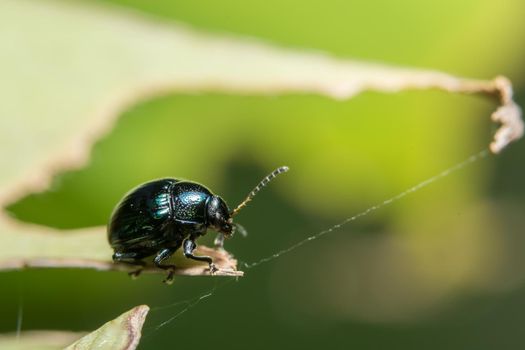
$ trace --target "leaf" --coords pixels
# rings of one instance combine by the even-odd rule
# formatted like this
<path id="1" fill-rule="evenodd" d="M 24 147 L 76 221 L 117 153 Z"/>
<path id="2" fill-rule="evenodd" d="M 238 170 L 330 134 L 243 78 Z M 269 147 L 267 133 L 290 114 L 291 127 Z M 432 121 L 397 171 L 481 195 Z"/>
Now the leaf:
<path id="1" fill-rule="evenodd" d="M 98 329 L 88 334 L 76 332 L 54 331 L 29 331 L 18 334 L 6 334 L 0 335 L 0 348 L 5 349 L 44 349 L 62 349 L 67 346 L 67 349 L 105 349 L 130 350 L 134 349 L 138 346 L 141 335 L 142 327 L 149 311 L 149 307 L 145 305 L 140 305 L 124 313 L 115 319 L 108 322 Z"/>
<path id="2" fill-rule="evenodd" d="M 140 305 L 124 313 L 117 318 L 106 323 L 96 330 L 88 334 L 81 332 L 49 331 L 29 331 L 18 334 L 8 334 L 0 335 L 0 349 L 11 349 L 15 350 L 34 349 L 38 348 L 43 350 L 62 349 L 67 346 L 67 349 L 101 349 L 132 350 L 137 347 L 141 337 L 141 331 L 147 315 L 149 311 L 149 307 L 145 305 Z"/>
<path id="3" fill-rule="evenodd" d="M 0 229 L 2 233 L 2 243 L 0 247 L 0 270 L 6 270 L 28 268 L 91 268 L 99 270 L 111 270 L 134 271 L 137 267 L 115 264 L 111 261 L 112 251 L 106 240 L 105 228 L 100 227 L 63 232 L 37 225 L 20 224 L 13 221 L 5 220 L 0 222 Z M 218 270 L 213 275 L 220 276 L 243 276 L 242 272 L 236 270 L 237 261 L 228 253 L 221 249 L 214 249 L 203 246 L 198 246 L 197 253 L 211 256 Z M 180 251 L 171 260 L 177 267 L 173 272 L 178 275 L 211 275 L 207 264 L 183 258 Z M 143 272 L 166 273 L 149 265 Z"/>
<path id="4" fill-rule="evenodd" d="M 475 93 L 494 96 L 501 105 L 492 116 L 494 121 L 502 124 L 490 147 L 496 153 L 524 134 L 520 108 L 513 102 L 511 83 L 502 77 L 487 81 L 460 78 L 434 71 L 395 67 L 334 58 L 324 54 L 278 48 L 252 40 L 198 33 L 182 26 L 159 24 L 134 14 L 112 8 L 76 3 L 8 0 L 0 3 L 0 40 L 3 44 L 0 88 L 1 142 L 0 205 L 4 207 L 29 193 L 48 189 L 54 174 L 70 169 L 77 169 L 87 164 L 92 145 L 112 128 L 121 112 L 138 101 L 174 91 L 215 91 L 248 94 L 317 93 L 337 99 L 348 99 L 364 91 L 396 92 L 411 89 L 438 89 L 454 93 Z M 26 267 L 89 267 L 101 269 L 119 268 L 109 261 L 111 252 L 107 244 L 103 228 L 61 231 L 18 222 L 5 214 L 0 214 L 0 270 Z M 235 274 L 235 260 L 221 251 L 210 251 L 210 254 L 223 254 L 225 274 Z M 197 274 L 207 273 L 203 265 L 181 269 L 179 273 Z"/>
<path id="5" fill-rule="evenodd" d="M 141 337 L 141 331 L 150 307 L 144 305 L 140 305 L 121 315 L 117 318 L 108 322 L 93 332 L 83 337 L 66 348 L 70 350 L 76 349 L 80 350 L 85 349 L 98 349 L 132 350 L 137 347 Z"/>
<path id="6" fill-rule="evenodd" d="M 35 349 L 44 350 L 49 350 L 62 349 L 80 337 L 84 336 L 86 333 L 58 331 L 26 331 L 19 334 L 14 333 L 10 334 L 0 334 L 0 348 L 4 350 L 31 350 Z"/>

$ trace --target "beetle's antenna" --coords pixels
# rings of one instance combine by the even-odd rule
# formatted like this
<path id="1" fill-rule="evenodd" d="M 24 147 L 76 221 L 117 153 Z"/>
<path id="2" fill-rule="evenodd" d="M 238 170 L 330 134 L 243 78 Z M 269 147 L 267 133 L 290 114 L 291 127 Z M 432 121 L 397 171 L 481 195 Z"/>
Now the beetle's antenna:
<path id="1" fill-rule="evenodd" d="M 289 169 L 286 165 L 278 168 L 264 178 L 249 194 L 244 201 L 239 204 L 231 213 L 232 217 L 236 215 L 240 210 L 246 206 L 261 189 L 267 186 L 270 181 L 271 181 L 280 174 L 288 171 Z"/>

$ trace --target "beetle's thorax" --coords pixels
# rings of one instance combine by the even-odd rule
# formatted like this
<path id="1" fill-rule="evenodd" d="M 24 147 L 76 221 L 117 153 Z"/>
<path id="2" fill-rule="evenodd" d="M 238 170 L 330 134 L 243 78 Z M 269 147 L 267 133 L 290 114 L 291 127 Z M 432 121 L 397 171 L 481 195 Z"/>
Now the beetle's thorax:
<path id="1" fill-rule="evenodd" d="M 213 195 L 209 199 L 207 204 L 206 213 L 207 217 L 208 225 L 212 227 L 218 231 L 228 235 L 232 234 L 232 221 L 229 210 L 226 204 L 223 199 L 218 196 Z"/>

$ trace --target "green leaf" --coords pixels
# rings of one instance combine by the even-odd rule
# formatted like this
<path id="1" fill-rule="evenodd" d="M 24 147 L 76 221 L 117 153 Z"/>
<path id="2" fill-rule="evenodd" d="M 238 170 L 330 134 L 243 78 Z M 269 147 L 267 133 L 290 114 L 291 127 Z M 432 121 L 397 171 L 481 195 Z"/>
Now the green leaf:
<path id="1" fill-rule="evenodd" d="M 338 99 L 348 99 L 363 91 L 397 92 L 402 90 L 436 88 L 451 92 L 491 94 L 498 97 L 511 86 L 506 80 L 482 81 L 458 78 L 444 73 L 426 70 L 393 67 L 356 61 L 336 59 L 319 53 L 282 49 L 247 39 L 203 34 L 184 27 L 160 24 L 126 11 L 80 3 L 11 0 L 0 2 L 0 39 L 3 43 L 0 90 L 3 102 L 0 106 L 1 148 L 0 205 L 15 201 L 27 192 L 46 190 L 53 175 L 60 170 L 79 168 L 87 163 L 92 143 L 109 131 L 122 111 L 138 101 L 168 92 L 215 91 L 245 94 L 317 93 Z M 512 132 L 505 133 L 494 150 L 499 150 L 509 142 L 521 136 L 519 114 L 510 107 L 504 115 L 512 115 L 512 123 L 502 117 L 497 120 L 513 126 Z M 502 104 L 509 105 L 511 101 L 503 100 Z M 510 99 L 513 95 L 503 94 Z"/>
<path id="2" fill-rule="evenodd" d="M 36 349 L 41 350 L 55 350 L 62 349 L 81 337 L 86 333 L 58 331 L 25 331 L 18 334 L 14 333 L 10 334 L 4 334 L 0 335 L 0 348 L 4 350 L 32 350 Z"/>
<path id="3" fill-rule="evenodd" d="M 439 89 L 453 93 L 473 93 L 486 94 L 498 99 L 501 105 L 492 118 L 502 124 L 492 148 L 495 153 L 523 134 L 520 110 L 513 102 L 510 82 L 503 78 L 486 81 L 466 79 L 435 71 L 395 67 L 336 58 L 320 53 L 286 49 L 248 39 L 200 33 L 179 25 L 162 24 L 115 8 L 57 1 L 20 1 L 8 0 L 0 2 L 0 40 L 3 44 L 0 87 L 1 102 L 0 107 L 0 167 L 0 206 L 5 207 L 29 193 L 46 190 L 57 173 L 85 166 L 89 160 L 92 144 L 111 130 L 121 112 L 140 101 L 171 92 L 195 92 L 208 91 L 244 94 L 260 94 L 314 93 L 337 99 L 349 99 L 364 91 L 395 92 L 412 89 Z M 39 266 L 113 268 L 103 228 L 61 231 L 19 222 L 3 213 L 0 217 L 0 267 L 7 269 Z M 217 123 L 214 133 L 231 134 L 233 126 Z M 227 256 L 225 267 L 235 275 L 235 261 Z M 248 140 L 260 149 L 267 145 L 254 137 Z M 234 139 L 224 140 L 222 147 L 234 149 Z M 201 264 L 200 273 L 206 273 Z"/>

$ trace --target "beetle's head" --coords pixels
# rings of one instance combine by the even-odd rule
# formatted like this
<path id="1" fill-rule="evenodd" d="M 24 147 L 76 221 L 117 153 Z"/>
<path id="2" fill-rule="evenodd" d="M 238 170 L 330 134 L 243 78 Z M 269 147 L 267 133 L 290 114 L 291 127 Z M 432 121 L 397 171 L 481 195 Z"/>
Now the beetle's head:
<path id="1" fill-rule="evenodd" d="M 276 169 L 262 180 L 236 208 L 230 211 L 223 199 L 218 196 L 212 195 L 207 204 L 207 217 L 208 225 L 212 227 L 226 237 L 231 237 L 233 233 L 237 230 L 241 235 L 246 236 L 246 231 L 239 223 L 233 223 L 233 217 L 252 200 L 255 195 L 271 181 L 280 174 L 287 172 L 290 168 L 283 166 Z"/>
<path id="2" fill-rule="evenodd" d="M 209 225 L 219 232 L 223 233 L 227 237 L 232 235 L 234 231 L 233 228 L 233 221 L 231 217 L 230 212 L 226 204 L 223 199 L 218 196 L 212 196 L 209 201 L 207 207 L 207 217 Z"/>

